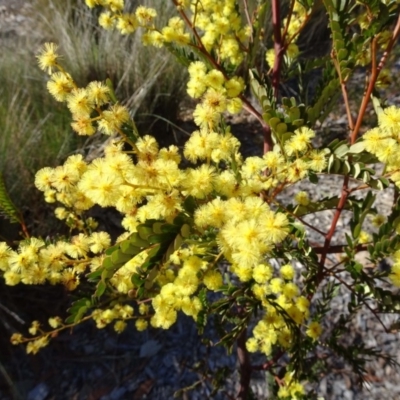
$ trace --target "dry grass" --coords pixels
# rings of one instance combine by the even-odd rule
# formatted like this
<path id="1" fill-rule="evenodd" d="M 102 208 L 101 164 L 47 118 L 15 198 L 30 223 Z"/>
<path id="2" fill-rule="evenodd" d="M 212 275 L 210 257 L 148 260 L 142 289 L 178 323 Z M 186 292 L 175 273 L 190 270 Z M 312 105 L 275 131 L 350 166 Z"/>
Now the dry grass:
<path id="1" fill-rule="evenodd" d="M 68 155 L 75 151 L 86 153 L 89 143 L 91 148 L 102 142 L 103 138 L 97 137 L 89 141 L 76 137 L 70 126 L 70 115 L 65 105 L 58 103 L 47 93 L 46 86 L 47 77 L 36 65 L 35 53 L 45 41 L 53 41 L 59 45 L 65 68 L 82 87 L 92 80 L 104 80 L 109 77 L 113 82 L 118 98 L 127 105 L 141 128 L 147 133 L 148 114 L 158 114 L 166 121 L 175 119 L 180 101 L 184 96 L 185 82 L 183 70 L 168 52 L 141 45 L 140 34 L 124 37 L 117 32 L 107 32 L 97 26 L 97 16 L 80 1 L 74 0 L 53 1 L 49 0 L 33 0 L 27 12 L 29 16 L 29 35 L 4 46 L 0 56 L 0 169 L 4 176 L 11 196 L 16 204 L 25 209 L 29 208 L 29 213 L 40 215 L 45 206 L 40 195 L 33 186 L 34 173 L 43 166 L 59 164 Z M 173 11 L 170 1 L 159 1 L 156 6 L 162 19 L 167 19 Z M 48 226 L 36 226 L 38 230 L 33 233 L 46 235 Z M 168 123 L 156 127 L 165 133 Z M 4 225 L 0 219 L 0 235 L 3 235 Z"/>

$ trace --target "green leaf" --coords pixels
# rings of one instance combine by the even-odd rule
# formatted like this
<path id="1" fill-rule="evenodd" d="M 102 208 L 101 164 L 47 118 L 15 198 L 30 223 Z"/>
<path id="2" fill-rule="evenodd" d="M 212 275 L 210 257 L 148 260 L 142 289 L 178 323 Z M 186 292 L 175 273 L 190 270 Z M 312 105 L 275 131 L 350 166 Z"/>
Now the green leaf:
<path id="1" fill-rule="evenodd" d="M 292 125 L 294 125 L 296 127 L 300 127 L 304 126 L 304 119 L 297 119 L 292 121 Z"/>
<path id="2" fill-rule="evenodd" d="M 97 297 L 101 297 L 104 293 L 107 287 L 106 283 L 102 280 L 101 279 L 98 283 L 94 296 Z"/>
<path id="3" fill-rule="evenodd" d="M 144 240 L 147 240 L 150 235 L 154 233 L 153 232 L 152 228 L 142 224 L 140 225 L 138 225 L 137 230 L 139 237 Z"/>
<path id="4" fill-rule="evenodd" d="M 108 256 L 113 255 L 111 254 L 119 248 L 119 246 L 117 245 L 110 247 L 105 251 L 106 256 L 107 255 Z"/>
<path id="5" fill-rule="evenodd" d="M 287 132 L 288 128 L 287 124 L 282 122 L 276 125 L 275 130 L 278 134 L 282 135 Z"/>
<path id="6" fill-rule="evenodd" d="M 163 234 L 156 235 L 152 235 L 148 237 L 148 240 L 150 244 L 154 244 L 166 242 L 172 240 L 173 236 L 171 233 L 161 233 Z"/>
<path id="7" fill-rule="evenodd" d="M 133 245 L 140 248 L 147 248 L 149 245 L 149 243 L 145 240 L 141 238 L 137 232 L 134 232 L 127 240 Z"/>
<path id="8" fill-rule="evenodd" d="M 362 227 L 360 223 L 358 224 L 354 227 L 354 228 L 352 232 L 353 238 L 356 239 L 359 237 L 361 230 Z"/>
<path id="9" fill-rule="evenodd" d="M 111 80 L 112 79 L 107 78 L 106 80 L 106 84 L 109 89 L 109 95 L 113 102 L 116 103 L 118 101 L 116 97 L 113 84 Z"/>
<path id="10" fill-rule="evenodd" d="M 140 253 L 143 249 L 139 247 L 132 245 L 131 241 L 129 240 L 127 240 L 120 243 L 120 248 L 123 253 L 132 256 L 134 256 Z"/>
<path id="11" fill-rule="evenodd" d="M 135 287 L 140 287 L 144 285 L 145 281 L 145 279 L 142 279 L 140 275 L 136 273 L 133 273 L 131 277 L 131 281 Z"/>
<path id="12" fill-rule="evenodd" d="M 361 167 L 359 163 L 354 163 L 356 164 L 352 164 L 352 170 L 353 170 L 355 171 L 351 174 L 355 177 L 353 178 L 357 178 L 360 175 L 361 171 Z"/>
<path id="13" fill-rule="evenodd" d="M 190 236 L 191 232 L 191 228 L 189 224 L 183 224 L 180 231 L 182 237 L 184 238 L 188 238 Z"/>
<path id="14" fill-rule="evenodd" d="M 183 207 L 185 211 L 191 215 L 193 215 L 197 207 L 197 203 L 194 197 L 192 196 L 188 196 L 184 201 L 183 203 Z"/>
<path id="15" fill-rule="evenodd" d="M 353 154 L 357 154 L 363 152 L 365 149 L 365 143 L 364 141 L 360 141 L 350 146 L 349 153 Z"/>
<path id="16" fill-rule="evenodd" d="M 342 163 L 340 171 L 340 173 L 344 175 L 348 175 L 350 173 L 351 169 L 350 163 L 346 160 Z"/>
<path id="17" fill-rule="evenodd" d="M 0 171 L 0 215 L 6 217 L 12 223 L 18 223 L 23 224 L 22 214 L 14 204 L 9 196 L 2 173 Z"/>
<path id="18" fill-rule="evenodd" d="M 308 177 L 310 182 L 314 184 L 317 184 L 319 181 L 318 175 L 312 171 L 310 171 Z"/>
<path id="19" fill-rule="evenodd" d="M 158 221 L 156 222 L 152 225 L 152 229 L 155 234 L 160 234 L 162 233 L 162 229 L 161 229 L 164 224 L 163 222 Z"/>
<path id="20" fill-rule="evenodd" d="M 105 268 L 101 267 L 96 270 L 86 275 L 87 279 L 90 281 L 94 282 L 98 280 L 101 276 L 102 272 L 104 269 Z"/>
<path id="21" fill-rule="evenodd" d="M 111 259 L 111 257 L 105 257 L 103 261 L 102 265 L 105 269 L 109 269 L 114 268 L 114 264 Z"/>
<path id="22" fill-rule="evenodd" d="M 276 129 L 277 125 L 281 122 L 280 118 L 274 117 L 272 118 L 268 121 L 268 123 L 273 130 L 276 131 Z"/>
<path id="23" fill-rule="evenodd" d="M 133 258 L 132 257 L 132 256 L 128 254 L 123 253 L 122 251 L 118 249 L 119 250 L 114 251 L 112 255 L 111 256 L 111 260 L 113 263 L 114 264 L 124 264 Z"/>
<path id="24" fill-rule="evenodd" d="M 349 148 L 347 144 L 343 144 L 334 150 L 334 154 L 339 158 L 343 157 L 345 155 L 349 152 Z"/>

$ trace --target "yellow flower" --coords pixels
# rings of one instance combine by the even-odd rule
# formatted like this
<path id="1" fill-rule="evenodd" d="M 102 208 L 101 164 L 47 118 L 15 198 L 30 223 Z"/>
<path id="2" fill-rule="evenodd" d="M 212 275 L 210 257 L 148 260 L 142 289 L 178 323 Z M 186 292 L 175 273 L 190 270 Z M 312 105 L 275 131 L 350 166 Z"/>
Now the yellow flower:
<path id="1" fill-rule="evenodd" d="M 104 84 L 101 82 L 95 81 L 91 81 L 93 82 L 90 82 L 86 89 L 87 93 L 88 100 L 99 106 L 103 105 L 109 101 L 109 95 L 110 91 L 109 87 Z"/>
<path id="2" fill-rule="evenodd" d="M 100 3 L 111 9 L 111 11 L 115 12 L 122 11 L 124 7 L 124 0 L 99 0 Z"/>
<path id="3" fill-rule="evenodd" d="M 378 118 L 379 126 L 384 129 L 394 130 L 398 131 L 400 128 L 400 108 L 394 106 L 390 106 L 390 107 L 384 109 L 383 112 L 378 114 Z"/>
<path id="4" fill-rule="evenodd" d="M 51 75 L 50 79 L 47 83 L 48 90 L 53 97 L 58 101 L 62 102 L 66 101 L 66 100 L 71 93 L 75 87 L 75 85 L 70 75 L 66 73 L 62 72 L 56 72 Z"/>
<path id="5" fill-rule="evenodd" d="M 90 8 L 94 8 L 97 5 L 99 5 L 99 0 L 85 0 L 85 4 Z"/>
<path id="6" fill-rule="evenodd" d="M 144 331 L 148 326 L 148 322 L 144 319 L 137 319 L 135 323 L 136 329 L 139 331 Z"/>
<path id="7" fill-rule="evenodd" d="M 307 330 L 306 329 L 306 334 L 310 337 L 315 340 L 317 340 L 319 336 L 320 336 L 322 332 L 322 328 L 320 324 L 316 321 L 314 321 L 310 323 Z"/>
<path id="8" fill-rule="evenodd" d="M 114 330 L 118 333 L 119 333 L 123 332 L 126 328 L 127 327 L 127 323 L 126 322 L 122 320 L 119 320 L 115 322 L 114 326 Z"/>
<path id="9" fill-rule="evenodd" d="M 303 191 L 299 191 L 301 192 L 296 193 L 295 198 L 295 200 L 299 205 L 306 206 L 309 204 L 310 200 L 308 195 L 309 194 Z"/>
<path id="10" fill-rule="evenodd" d="M 53 43 L 48 42 L 44 44 L 42 49 L 37 57 L 39 66 L 42 70 L 46 71 L 46 69 L 49 74 L 52 74 L 54 68 L 58 67 L 57 61 L 60 57 L 57 53 L 58 46 Z"/>
<path id="11" fill-rule="evenodd" d="M 123 14 L 117 18 L 116 28 L 119 30 L 122 35 L 126 35 L 134 33 L 138 27 L 139 23 L 137 19 L 135 14 Z"/>
<path id="12" fill-rule="evenodd" d="M 308 167 L 312 170 L 316 172 L 321 172 L 326 168 L 327 164 L 327 162 L 326 151 L 322 150 L 323 151 L 316 150 L 312 150 L 312 151 L 308 153 L 309 160 L 308 163 Z"/>
<path id="13" fill-rule="evenodd" d="M 31 325 L 31 326 L 28 331 L 29 331 L 30 334 L 34 336 L 35 335 L 36 335 L 38 330 L 40 326 L 40 325 L 39 321 L 33 321 Z"/>
<path id="14" fill-rule="evenodd" d="M 295 272 L 293 266 L 290 264 L 284 264 L 280 269 L 280 273 L 283 279 L 288 280 L 292 280 L 294 277 Z"/>
<path id="15" fill-rule="evenodd" d="M 53 318 L 49 318 L 48 322 L 50 326 L 54 329 L 55 329 L 62 325 L 62 321 L 60 317 L 51 317 Z"/>
<path id="16" fill-rule="evenodd" d="M 281 292 L 283 288 L 284 282 L 279 278 L 273 278 L 270 282 L 270 284 L 271 292 L 277 294 Z"/>
<path id="17" fill-rule="evenodd" d="M 359 242 L 360 244 L 364 244 L 368 243 L 372 241 L 372 237 L 371 236 L 368 232 L 362 231 L 361 230 L 359 237 Z"/>
<path id="18" fill-rule="evenodd" d="M 72 129 L 80 135 L 88 136 L 92 136 L 96 131 L 96 130 L 92 123 L 92 119 L 89 117 L 85 115 L 80 115 L 82 116 L 76 116 L 74 121 L 71 124 Z"/>
<path id="19" fill-rule="evenodd" d="M 254 268 L 253 273 L 253 278 L 257 283 L 261 284 L 265 284 L 271 279 L 273 272 L 273 270 L 271 266 L 267 264 L 259 264 Z"/>
<path id="20" fill-rule="evenodd" d="M 27 354 L 31 354 L 29 353 L 36 354 L 40 349 L 40 348 L 44 347 L 49 343 L 47 335 L 34 341 L 32 341 L 28 343 L 26 348 Z"/>
<path id="21" fill-rule="evenodd" d="M 79 88 L 81 89 L 74 89 L 67 99 L 67 105 L 73 115 L 78 116 L 89 116 L 93 109 L 93 102 L 89 99 L 88 94 L 86 89 Z"/>
<path id="22" fill-rule="evenodd" d="M 289 299 L 292 299 L 299 294 L 299 289 L 297 285 L 293 283 L 286 283 L 283 287 L 282 293 Z"/>
<path id="23" fill-rule="evenodd" d="M 273 49 L 269 49 L 266 53 L 265 58 L 270 68 L 272 68 L 274 66 L 275 58 L 275 50 Z"/>
<path id="24" fill-rule="evenodd" d="M 140 6 L 136 9 L 135 14 L 138 20 L 141 25 L 146 25 L 150 24 L 157 15 L 157 13 L 155 9 L 143 6 Z"/>
<path id="25" fill-rule="evenodd" d="M 223 284 L 223 281 L 221 273 L 217 271 L 208 271 L 204 276 L 203 281 L 205 286 L 210 290 L 215 291 L 219 289 Z"/>
<path id="26" fill-rule="evenodd" d="M 381 214 L 375 214 L 377 215 L 373 216 L 371 221 L 373 226 L 378 228 L 385 223 L 386 223 L 387 219 L 387 217 Z"/>
<path id="27" fill-rule="evenodd" d="M 258 343 L 257 339 L 253 338 L 249 338 L 246 342 L 246 348 L 249 352 L 253 353 L 257 351 L 258 349 Z"/>
<path id="28" fill-rule="evenodd" d="M 188 193 L 188 194 L 201 199 L 210 194 L 213 189 L 213 181 L 215 174 L 215 169 L 211 166 L 204 164 L 196 169 L 188 169 L 186 173 L 186 179 L 182 183 L 184 188 Z"/>
<path id="29" fill-rule="evenodd" d="M 15 333 L 11 335 L 10 341 L 13 345 L 17 345 L 22 343 L 24 339 L 21 333 Z"/>
<path id="30" fill-rule="evenodd" d="M 100 14 L 98 22 L 101 27 L 107 30 L 109 30 L 113 29 L 115 25 L 115 21 L 110 12 L 104 12 Z"/>

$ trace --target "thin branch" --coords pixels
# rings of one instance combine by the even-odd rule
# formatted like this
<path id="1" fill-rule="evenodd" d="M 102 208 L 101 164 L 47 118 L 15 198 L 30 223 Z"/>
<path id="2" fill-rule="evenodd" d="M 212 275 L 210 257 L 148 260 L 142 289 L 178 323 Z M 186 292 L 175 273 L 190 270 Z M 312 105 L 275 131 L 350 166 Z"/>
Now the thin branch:
<path id="1" fill-rule="evenodd" d="M 331 254 L 344 253 L 346 248 L 349 247 L 346 245 L 337 245 L 333 246 L 329 246 L 329 248 L 326 252 L 326 254 Z M 325 248 L 323 247 L 312 247 L 313 251 L 317 254 L 323 254 Z M 364 251 L 368 249 L 366 245 L 357 245 L 355 248 L 356 252 Z"/>
<path id="2" fill-rule="evenodd" d="M 276 204 L 280 207 L 288 214 L 292 216 L 298 220 L 306 226 L 323 236 L 326 236 L 326 233 L 320 230 L 314 226 L 304 220 L 300 217 L 295 214 L 289 210 L 279 202 L 276 200 L 274 200 L 275 205 Z"/>
<path id="3" fill-rule="evenodd" d="M 287 18 L 287 22 L 282 35 L 282 41 L 285 42 L 286 36 L 288 32 L 288 30 L 293 13 L 294 8 L 296 1 L 297 0 L 292 0 L 290 5 L 288 14 Z"/>
<path id="4" fill-rule="evenodd" d="M 253 25 L 249 14 L 248 5 L 248 0 L 243 0 L 244 10 L 244 11 L 248 25 L 251 30 L 250 37 L 249 41 L 251 42 L 249 43 L 253 43 L 254 39 L 254 34 Z"/>
<path id="5" fill-rule="evenodd" d="M 249 392 L 251 373 L 252 370 L 250 360 L 249 354 L 246 348 L 246 344 L 247 334 L 246 329 L 243 329 L 237 339 L 237 353 L 239 364 L 240 381 L 240 385 L 239 392 L 236 399 L 242 400 L 246 400 Z"/>
<path id="6" fill-rule="evenodd" d="M 344 80 L 342 76 L 339 63 L 337 59 L 333 57 L 333 53 L 332 57 L 334 65 L 339 77 L 342 94 L 345 106 L 348 121 L 348 125 L 351 131 L 353 132 L 354 128 L 354 123 L 353 118 L 351 114 L 351 110 L 348 95 L 346 83 L 347 83 L 347 80 Z"/>
<path id="7" fill-rule="evenodd" d="M 374 37 L 371 44 L 371 51 L 372 65 L 370 78 L 369 82 L 368 87 L 363 97 L 361 105 L 359 111 L 357 120 L 353 131 L 351 137 L 351 145 L 356 141 L 366 110 L 368 104 L 370 100 L 372 92 L 375 86 L 378 77 L 380 72 L 384 66 L 389 55 L 400 34 L 400 14 L 399 14 L 396 25 L 393 32 L 392 36 L 384 53 L 382 56 L 378 65 L 376 65 L 377 41 L 377 37 Z"/>
<path id="8" fill-rule="evenodd" d="M 273 27 L 274 43 L 275 57 L 273 69 L 272 74 L 272 84 L 274 91 L 274 96 L 276 100 L 278 98 L 279 90 L 280 75 L 281 71 L 282 60 L 284 53 L 284 47 L 282 41 L 281 29 L 280 10 L 280 5 L 279 0 L 272 0 L 272 19 Z"/>
<path id="9" fill-rule="evenodd" d="M 279 351 L 278 351 L 276 355 L 269 361 L 260 365 L 255 365 L 251 366 L 252 371 L 253 370 L 260 371 L 267 371 L 273 367 L 276 363 L 285 353 L 285 352 L 281 350 Z"/>
<path id="10" fill-rule="evenodd" d="M 363 304 L 373 313 L 375 317 L 379 322 L 383 328 L 385 332 L 385 333 L 389 333 L 389 331 L 386 327 L 383 322 L 380 318 L 377 313 L 367 302 L 363 302 L 362 304 Z M 349 290 L 354 294 L 357 296 L 357 294 L 350 285 L 349 285 L 342 279 L 334 273 L 330 274 L 336 279 Z"/>
<path id="11" fill-rule="evenodd" d="M 321 259 L 319 264 L 319 268 L 316 280 L 317 280 L 316 284 L 318 285 L 323 279 L 323 269 L 330 244 L 336 229 L 337 224 L 346 203 L 349 191 L 348 192 L 349 177 L 345 175 L 342 190 L 342 194 L 333 217 L 330 229 L 329 230 L 325 237 L 325 241 L 321 255 Z"/>

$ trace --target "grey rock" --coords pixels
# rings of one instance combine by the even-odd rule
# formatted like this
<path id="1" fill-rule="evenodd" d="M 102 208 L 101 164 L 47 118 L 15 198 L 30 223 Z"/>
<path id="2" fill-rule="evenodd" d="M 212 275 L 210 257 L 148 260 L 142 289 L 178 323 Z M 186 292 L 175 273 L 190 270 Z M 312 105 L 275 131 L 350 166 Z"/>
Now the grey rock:
<path id="1" fill-rule="evenodd" d="M 162 345 L 157 341 L 152 339 L 147 341 L 141 346 L 140 351 L 140 355 L 139 355 L 141 358 L 152 357 L 157 354 L 162 347 Z"/>
<path id="2" fill-rule="evenodd" d="M 50 391 L 49 387 L 44 383 L 40 383 L 33 389 L 28 393 L 27 400 L 44 400 L 49 395 Z"/>

